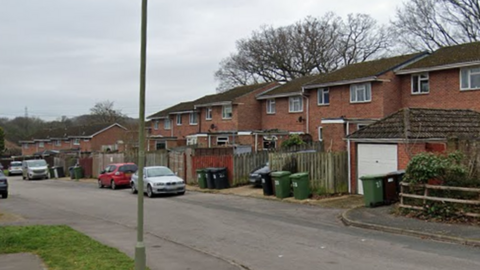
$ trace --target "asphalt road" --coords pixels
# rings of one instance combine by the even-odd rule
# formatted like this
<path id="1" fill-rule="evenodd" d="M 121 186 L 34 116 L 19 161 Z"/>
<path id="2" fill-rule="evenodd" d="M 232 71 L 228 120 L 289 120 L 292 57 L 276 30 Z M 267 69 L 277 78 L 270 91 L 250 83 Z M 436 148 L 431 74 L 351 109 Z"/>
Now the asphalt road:
<path id="1" fill-rule="evenodd" d="M 153 269 L 250 269 L 254 270 L 309 269 L 354 269 L 359 270 L 412 269 L 480 269 L 479 248 L 469 247 L 342 226 L 338 218 L 340 210 L 227 195 L 188 192 L 183 196 L 169 196 L 150 199 L 145 197 L 145 241 L 147 248 L 147 264 Z M 0 200 L 0 209 L 24 216 L 27 224 L 67 224 L 105 244 L 115 247 L 133 257 L 136 238 L 136 197 L 126 189 L 120 190 L 98 189 L 95 184 L 54 180 L 32 181 L 22 181 L 20 177 L 10 177 L 10 197 L 6 200 Z"/>

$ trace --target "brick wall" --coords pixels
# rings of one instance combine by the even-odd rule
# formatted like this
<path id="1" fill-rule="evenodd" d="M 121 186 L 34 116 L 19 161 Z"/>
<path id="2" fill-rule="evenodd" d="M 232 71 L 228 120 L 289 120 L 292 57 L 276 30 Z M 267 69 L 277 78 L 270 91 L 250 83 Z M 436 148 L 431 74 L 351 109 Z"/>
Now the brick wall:
<path id="1" fill-rule="evenodd" d="M 289 97 L 283 98 L 275 98 L 275 114 L 266 114 L 266 108 L 267 100 L 261 100 L 260 112 L 262 125 L 261 129 L 265 130 L 274 129 L 284 130 L 292 132 L 306 132 L 306 109 L 305 98 L 304 101 L 303 112 L 293 113 L 289 113 Z M 302 117 L 302 121 L 299 121 L 299 117 Z"/>
<path id="2" fill-rule="evenodd" d="M 118 141 L 124 139 L 127 132 L 127 131 L 117 126 L 114 126 L 98 134 L 91 139 L 91 145 L 92 151 L 101 151 L 102 149 L 102 145 L 115 145 Z"/>

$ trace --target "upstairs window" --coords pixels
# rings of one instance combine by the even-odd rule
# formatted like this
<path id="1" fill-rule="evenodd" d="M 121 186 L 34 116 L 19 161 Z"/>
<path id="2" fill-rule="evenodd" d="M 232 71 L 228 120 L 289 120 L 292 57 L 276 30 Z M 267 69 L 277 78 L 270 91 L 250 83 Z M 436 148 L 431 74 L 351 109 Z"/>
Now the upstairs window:
<path id="1" fill-rule="evenodd" d="M 425 74 L 420 74 L 412 75 L 412 94 L 418 94 L 429 93 L 429 77 L 428 73 L 423 73 Z"/>
<path id="2" fill-rule="evenodd" d="M 182 115 L 181 114 L 177 114 L 176 117 L 176 124 L 178 125 L 182 125 Z"/>
<path id="3" fill-rule="evenodd" d="M 207 108 L 206 111 L 206 120 L 212 120 L 212 108 Z"/>
<path id="4" fill-rule="evenodd" d="M 80 139 L 74 139 L 73 144 L 74 145 L 80 145 Z"/>
<path id="5" fill-rule="evenodd" d="M 222 109 L 222 118 L 225 119 L 231 119 L 233 114 L 232 111 L 232 106 L 230 105 L 224 105 Z"/>
<path id="6" fill-rule="evenodd" d="M 157 119 L 155 122 L 154 120 L 154 130 L 158 130 L 159 123 Z"/>
<path id="7" fill-rule="evenodd" d="M 190 125 L 197 125 L 198 121 L 197 117 L 197 113 L 190 113 L 189 120 L 190 118 Z"/>
<path id="8" fill-rule="evenodd" d="M 55 142 L 55 146 L 61 146 L 61 141 L 60 140 L 56 140 Z"/>
<path id="9" fill-rule="evenodd" d="M 289 112 L 302 112 L 303 110 L 303 102 L 302 97 L 290 97 L 289 100 Z"/>
<path id="10" fill-rule="evenodd" d="M 329 103 L 329 89 L 327 88 L 320 88 L 322 89 L 318 89 L 317 94 L 317 104 L 320 105 L 328 105 Z"/>
<path id="11" fill-rule="evenodd" d="M 364 83 L 362 84 L 352 84 L 350 87 L 350 102 L 353 103 L 370 102 L 371 100 L 371 84 L 369 83 Z"/>
<path id="12" fill-rule="evenodd" d="M 38 144 L 39 148 L 44 148 L 44 142 L 39 142 L 39 146 Z"/>
<path id="13" fill-rule="evenodd" d="M 168 118 L 167 117 L 164 121 L 164 129 L 167 130 L 171 129 L 171 120 Z"/>
<path id="14" fill-rule="evenodd" d="M 276 111 L 275 106 L 275 99 L 268 99 L 267 102 L 267 114 L 275 114 Z"/>
<path id="15" fill-rule="evenodd" d="M 461 69 L 460 73 L 461 81 L 461 90 L 467 90 L 480 89 L 480 66 L 476 66 L 476 67 L 465 68 Z"/>

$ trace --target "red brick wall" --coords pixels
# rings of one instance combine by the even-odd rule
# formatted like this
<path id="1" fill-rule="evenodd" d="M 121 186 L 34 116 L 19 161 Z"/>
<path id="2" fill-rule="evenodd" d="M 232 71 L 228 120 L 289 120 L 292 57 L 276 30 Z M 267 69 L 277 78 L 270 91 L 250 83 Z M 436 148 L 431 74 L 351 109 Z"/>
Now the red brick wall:
<path id="1" fill-rule="evenodd" d="M 346 141 L 342 139 L 345 138 L 346 131 L 345 130 L 345 124 L 341 123 L 343 124 L 324 124 L 322 125 L 323 131 L 323 142 L 325 151 L 330 151 L 334 152 L 339 151 L 346 151 Z"/>
<path id="2" fill-rule="evenodd" d="M 429 72 L 429 81 L 430 91 L 428 94 L 414 95 L 411 94 L 411 75 L 400 75 L 403 107 L 441 108 L 450 109 L 456 108 L 465 109 L 471 109 L 480 111 L 480 91 L 476 90 L 464 91 L 460 91 L 460 69 L 451 69 L 447 70 Z"/>
<path id="3" fill-rule="evenodd" d="M 207 132 L 212 131 L 210 132 L 225 131 L 233 131 L 237 130 L 238 116 L 238 105 L 232 105 L 232 114 L 233 114 L 231 119 L 223 119 L 222 114 L 223 106 L 215 106 L 211 107 L 212 109 L 212 120 L 206 120 L 206 114 L 207 108 L 201 108 L 200 118 L 201 118 L 200 132 Z M 212 123 L 215 126 L 212 129 Z"/>
<path id="4" fill-rule="evenodd" d="M 260 111 L 262 126 L 262 130 L 276 129 L 288 131 L 293 132 L 306 132 L 306 101 L 304 98 L 303 111 L 304 112 L 292 113 L 289 112 L 289 97 L 283 98 L 275 98 L 275 114 L 266 114 L 266 108 L 267 100 L 261 100 Z M 302 117 L 302 121 L 300 122 L 298 117 Z"/>
<path id="5" fill-rule="evenodd" d="M 403 144 L 398 144 L 398 170 L 402 170 L 406 169 L 409 162 L 412 157 L 422 152 L 426 152 L 427 151 L 426 147 L 426 143 L 415 143 L 407 144 L 401 143 Z"/>
<path id="6" fill-rule="evenodd" d="M 101 151 L 102 149 L 102 145 L 115 145 L 119 140 L 123 140 L 123 138 L 125 138 L 127 131 L 117 126 L 114 126 L 98 134 L 92 138 L 90 144 L 91 142 L 92 151 Z"/>

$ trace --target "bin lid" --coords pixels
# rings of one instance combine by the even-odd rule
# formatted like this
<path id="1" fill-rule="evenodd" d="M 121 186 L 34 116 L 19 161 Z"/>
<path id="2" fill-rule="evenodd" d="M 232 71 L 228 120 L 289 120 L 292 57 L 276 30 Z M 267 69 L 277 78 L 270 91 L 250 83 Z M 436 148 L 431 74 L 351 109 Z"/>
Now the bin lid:
<path id="1" fill-rule="evenodd" d="M 361 180 L 364 181 L 373 180 L 377 180 L 381 179 L 380 180 L 388 176 L 388 174 L 384 173 L 386 174 L 381 174 L 365 175 L 360 177 Z"/>
<path id="2" fill-rule="evenodd" d="M 195 172 L 200 173 L 206 172 L 206 169 L 202 169 L 204 168 L 200 169 L 195 170 L 197 171 Z"/>
<path id="3" fill-rule="evenodd" d="M 401 175 L 405 174 L 405 170 L 398 170 L 396 171 L 390 172 L 386 175 L 391 176 Z"/>
<path id="4" fill-rule="evenodd" d="M 290 175 L 290 178 L 299 178 L 308 177 L 309 173 L 307 172 L 298 172 L 300 173 L 295 173 Z"/>
<path id="5" fill-rule="evenodd" d="M 211 172 L 217 172 L 224 171 L 227 169 L 224 167 L 217 167 L 215 168 L 209 168 Z"/>
<path id="6" fill-rule="evenodd" d="M 274 177 L 280 177 L 288 175 L 291 175 L 291 172 L 287 171 L 274 171 L 276 172 L 271 172 L 271 176 Z"/>

